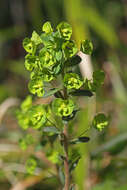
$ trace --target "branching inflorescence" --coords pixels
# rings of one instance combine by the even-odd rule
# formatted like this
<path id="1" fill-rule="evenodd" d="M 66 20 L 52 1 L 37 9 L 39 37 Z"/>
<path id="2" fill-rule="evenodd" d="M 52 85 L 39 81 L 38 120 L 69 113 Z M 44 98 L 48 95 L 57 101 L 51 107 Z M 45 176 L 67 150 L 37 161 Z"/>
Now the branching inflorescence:
<path id="1" fill-rule="evenodd" d="M 104 82 L 104 72 L 99 70 L 93 72 L 93 80 L 84 79 L 77 73 L 75 73 L 75 68 L 77 67 L 81 60 L 77 53 L 81 51 L 86 54 L 91 54 L 93 49 L 92 41 L 86 40 L 82 41 L 81 44 L 80 51 L 77 47 L 76 43 L 71 39 L 72 33 L 72 28 L 67 22 L 62 22 L 56 27 L 56 31 L 54 31 L 50 23 L 51 22 L 46 22 L 42 28 L 43 33 L 40 35 L 34 31 L 31 38 L 25 38 L 23 42 L 23 46 L 27 53 L 25 57 L 25 67 L 30 73 L 30 80 L 28 86 L 30 93 L 39 97 L 55 96 L 49 104 L 33 104 L 31 95 L 27 96 L 21 105 L 20 110 L 17 111 L 17 116 L 19 124 L 24 131 L 30 128 L 37 130 L 41 133 L 41 139 L 42 147 L 48 147 L 48 151 L 46 153 L 47 158 L 55 164 L 56 164 L 58 169 L 63 173 L 64 178 L 64 182 L 61 182 L 63 186 L 64 190 L 71 190 L 72 174 L 73 166 L 77 163 L 81 156 L 81 155 L 71 148 L 72 145 L 89 141 L 89 137 L 82 136 L 77 138 L 70 139 L 68 132 L 69 123 L 75 119 L 76 113 L 81 110 L 76 103 L 75 96 L 86 96 L 91 97 Z M 101 131 L 104 127 L 108 125 L 108 118 L 102 113 L 98 113 L 93 119 L 90 125 Z M 34 140 L 31 134 L 28 134 L 19 141 L 21 147 L 24 151 L 28 145 L 34 144 Z M 32 156 L 27 161 L 26 166 L 29 174 L 33 174 L 37 164 L 36 158 Z M 58 148 L 56 148 L 55 141 L 57 144 Z"/>

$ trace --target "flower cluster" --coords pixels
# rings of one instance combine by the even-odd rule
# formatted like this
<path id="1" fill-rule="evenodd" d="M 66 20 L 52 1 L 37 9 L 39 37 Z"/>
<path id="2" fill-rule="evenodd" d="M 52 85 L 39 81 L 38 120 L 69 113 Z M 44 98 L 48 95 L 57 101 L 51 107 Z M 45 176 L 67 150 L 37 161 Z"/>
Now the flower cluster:
<path id="1" fill-rule="evenodd" d="M 64 86 L 68 89 L 79 89 L 83 84 L 83 82 L 80 78 L 78 74 L 74 73 L 67 73 L 66 75 L 65 73 L 64 80 Z"/>
<path id="2" fill-rule="evenodd" d="M 33 94 L 39 96 L 37 97 L 42 97 L 45 93 L 45 82 L 49 82 L 56 79 L 57 75 L 58 75 L 63 72 L 63 69 L 68 66 L 68 62 L 70 62 L 73 57 L 77 54 L 78 50 L 77 46 L 75 42 L 76 41 L 71 40 L 72 31 L 72 27 L 67 23 L 66 22 L 62 22 L 56 27 L 56 31 L 54 31 L 50 23 L 51 22 L 46 22 L 42 27 L 42 31 L 43 31 L 40 35 L 38 34 L 34 31 L 31 38 L 25 38 L 23 41 L 23 46 L 27 53 L 25 57 L 25 67 L 30 73 L 30 81 L 28 85 L 29 91 Z M 72 75 L 68 73 L 65 77 L 64 81 L 64 85 L 69 89 L 70 89 L 72 84 L 72 88 L 77 89 L 78 89 L 82 86 L 82 82 L 77 74 Z M 86 40 L 81 43 L 81 49 L 83 52 L 87 54 L 91 54 L 92 48 L 92 44 L 90 41 Z M 68 82 L 65 80 L 69 79 L 70 81 Z M 87 52 L 86 49 L 90 49 Z"/>
<path id="3" fill-rule="evenodd" d="M 74 110 L 75 106 L 73 101 L 70 99 L 65 100 L 58 98 L 57 98 L 53 101 L 52 106 L 52 108 L 54 113 L 59 116 L 64 117 L 71 115 Z"/>
<path id="4" fill-rule="evenodd" d="M 19 124 L 22 128 L 23 129 L 25 130 L 29 128 L 30 127 L 32 127 L 34 129 L 39 129 L 46 124 L 48 116 L 44 106 L 42 105 L 32 105 L 32 97 L 30 96 L 28 96 L 23 102 L 21 105 L 21 109 L 17 111 L 17 116 Z"/>

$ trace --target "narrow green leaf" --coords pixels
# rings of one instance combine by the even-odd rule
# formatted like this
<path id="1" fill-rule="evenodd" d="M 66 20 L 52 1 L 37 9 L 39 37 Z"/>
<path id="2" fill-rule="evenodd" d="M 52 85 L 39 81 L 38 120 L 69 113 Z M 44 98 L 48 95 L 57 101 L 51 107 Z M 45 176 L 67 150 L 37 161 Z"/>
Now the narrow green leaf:
<path id="1" fill-rule="evenodd" d="M 53 95 L 60 90 L 62 89 L 60 88 L 52 88 L 54 89 L 50 89 L 47 93 L 46 91 L 43 97 L 45 97 L 43 98 L 48 97 Z"/>
<path id="2" fill-rule="evenodd" d="M 79 160 L 80 160 L 81 156 L 76 157 L 71 163 L 70 161 L 70 166 L 69 171 L 71 172 L 75 169 L 78 164 Z"/>
<path id="3" fill-rule="evenodd" d="M 71 141 L 70 140 L 70 144 L 76 144 L 88 142 L 90 139 L 89 137 L 83 136 L 85 137 L 80 137 Z"/>
<path id="4" fill-rule="evenodd" d="M 89 97 L 93 96 L 93 93 L 91 91 L 87 90 L 78 90 L 71 92 L 68 94 L 75 96 L 88 96 Z"/>
<path id="5" fill-rule="evenodd" d="M 69 120 L 75 119 L 73 118 L 77 115 L 75 114 L 80 110 L 74 110 L 71 115 L 64 117 L 66 116 L 62 117 L 62 120 L 67 121 L 71 121 Z"/>
<path id="6" fill-rule="evenodd" d="M 65 61 L 64 65 L 68 67 L 74 66 L 78 65 L 81 61 L 81 57 L 78 55 L 76 55 L 72 57 L 66 61 Z"/>

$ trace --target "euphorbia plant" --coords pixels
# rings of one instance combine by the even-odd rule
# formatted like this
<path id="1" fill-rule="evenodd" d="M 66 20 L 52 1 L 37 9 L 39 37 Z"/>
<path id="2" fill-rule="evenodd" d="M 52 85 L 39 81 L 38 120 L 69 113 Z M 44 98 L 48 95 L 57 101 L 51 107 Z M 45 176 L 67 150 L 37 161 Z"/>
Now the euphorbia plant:
<path id="1" fill-rule="evenodd" d="M 47 157 L 47 159 L 54 163 L 57 167 L 59 177 L 64 190 L 70 190 L 74 189 L 73 182 L 72 173 L 82 155 L 78 151 L 74 146 L 78 143 L 85 143 L 89 141 L 89 137 L 83 136 L 84 135 L 77 137 L 74 133 L 75 129 L 74 126 L 71 135 L 68 131 L 70 124 L 75 118 L 80 109 L 79 105 L 76 104 L 76 96 L 86 96 L 90 97 L 93 96 L 97 89 L 103 84 L 104 78 L 104 72 L 98 70 L 93 73 L 93 80 L 83 79 L 75 70 L 82 59 L 78 56 L 78 52 L 81 51 L 86 54 L 91 54 L 93 49 L 92 41 L 86 40 L 82 41 L 80 51 L 77 47 L 75 41 L 71 39 L 72 33 L 72 28 L 67 22 L 62 22 L 56 27 L 56 31 L 54 31 L 49 21 L 42 26 L 42 32 L 40 35 L 34 31 L 31 38 L 25 38 L 23 42 L 23 46 L 27 53 L 25 57 L 25 67 L 30 73 L 30 80 L 28 86 L 30 93 L 37 97 L 44 98 L 52 95 L 51 102 L 48 104 L 33 104 L 32 101 L 33 97 L 30 95 L 26 97 L 17 113 L 19 124 L 24 131 L 30 128 L 37 131 L 41 134 L 40 139 L 42 146 L 42 151 L 44 151 Z M 98 113 L 93 119 L 89 127 L 94 127 L 101 131 L 108 123 L 107 117 L 102 113 Z M 35 169 L 38 164 L 36 157 L 32 156 L 26 161 L 26 167 L 29 174 L 33 174 Z M 19 141 L 20 146 L 24 150 L 33 143 L 34 147 L 34 141 L 32 134 L 28 134 Z"/>

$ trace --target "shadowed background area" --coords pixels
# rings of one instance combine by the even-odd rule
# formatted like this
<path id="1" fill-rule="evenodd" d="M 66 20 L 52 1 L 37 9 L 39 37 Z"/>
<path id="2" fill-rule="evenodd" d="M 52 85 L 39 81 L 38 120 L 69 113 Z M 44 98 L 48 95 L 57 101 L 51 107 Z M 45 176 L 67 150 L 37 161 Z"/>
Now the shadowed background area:
<path id="1" fill-rule="evenodd" d="M 74 177 L 78 185 L 78 190 L 115 190 L 113 189 L 123 190 L 127 189 L 127 139 L 127 103 L 126 99 L 127 95 L 127 0 L 50 0 L 5 0 L 0 2 L 0 189 L 5 190 L 11 189 L 12 190 L 28 189 L 33 190 L 41 190 L 43 185 L 43 190 L 58 189 L 58 181 L 55 176 L 51 177 L 47 181 L 47 168 L 50 164 L 45 167 L 44 156 L 35 152 L 37 156 L 43 158 L 44 163 L 40 166 L 43 170 L 43 175 L 39 176 L 37 172 L 41 169 L 38 168 L 36 175 L 28 178 L 25 169 L 24 163 L 28 153 L 33 151 L 32 147 L 26 154 L 19 149 L 17 142 L 22 135 L 22 132 L 18 126 L 15 115 L 15 109 L 28 93 L 28 89 L 27 85 L 29 80 L 29 75 L 24 66 L 24 60 L 25 52 L 22 46 L 22 41 L 26 36 L 30 37 L 33 30 L 36 30 L 39 34 L 42 30 L 42 26 L 45 21 L 50 21 L 54 27 L 63 20 L 69 22 L 73 28 L 73 38 L 79 46 L 81 40 L 90 38 L 94 46 L 94 50 L 91 57 L 84 57 L 83 62 L 80 66 L 81 74 L 86 76 L 94 70 L 103 69 L 106 75 L 104 85 L 97 93 L 96 98 L 92 99 L 91 103 L 86 99 L 80 98 L 79 103 L 84 105 L 84 111 L 78 115 L 77 131 L 80 135 L 84 128 L 88 128 L 88 122 L 96 110 L 99 112 L 106 112 L 109 116 L 110 120 L 110 124 L 102 133 L 96 133 L 94 130 L 87 134 L 91 137 L 91 142 L 85 145 L 80 145 L 79 148 L 83 155 L 75 171 Z M 51 165 L 51 171 L 53 170 Z"/>

